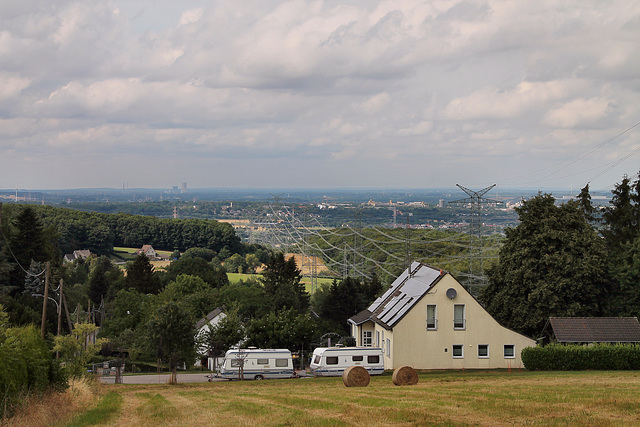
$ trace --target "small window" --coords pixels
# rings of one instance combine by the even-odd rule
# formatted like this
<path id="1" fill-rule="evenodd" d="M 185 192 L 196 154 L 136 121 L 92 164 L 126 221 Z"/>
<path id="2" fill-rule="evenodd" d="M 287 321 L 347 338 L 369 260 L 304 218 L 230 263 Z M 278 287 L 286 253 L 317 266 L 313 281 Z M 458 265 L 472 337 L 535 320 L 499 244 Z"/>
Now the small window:
<path id="1" fill-rule="evenodd" d="M 376 346 L 381 346 L 380 336 L 380 332 L 378 331 L 376 331 Z"/>
<path id="2" fill-rule="evenodd" d="M 356 362 L 357 361 L 363 361 L 363 356 L 361 355 L 356 355 L 352 356 L 352 361 Z"/>
<path id="3" fill-rule="evenodd" d="M 453 358 L 463 358 L 463 345 L 453 345 L 452 348 L 452 354 Z"/>
<path id="4" fill-rule="evenodd" d="M 363 346 L 368 347 L 372 346 L 372 341 L 373 331 L 363 331 L 362 342 L 363 340 L 362 344 Z"/>
<path id="5" fill-rule="evenodd" d="M 478 347 L 478 357 L 481 358 L 488 358 L 489 356 L 489 345 L 487 344 L 479 344 Z"/>
<path id="6" fill-rule="evenodd" d="M 437 330 L 437 316 L 436 305 L 427 305 L 427 329 L 430 330 Z"/>
<path id="7" fill-rule="evenodd" d="M 379 355 L 368 355 L 367 360 L 368 363 L 375 364 L 380 363 Z"/>
<path id="8" fill-rule="evenodd" d="M 320 364 L 321 358 L 321 356 L 319 355 L 315 355 L 314 362 L 316 364 Z"/>
<path id="9" fill-rule="evenodd" d="M 242 361 L 237 359 L 232 359 L 231 362 L 231 367 L 240 367 Z"/>
<path id="10" fill-rule="evenodd" d="M 454 329 L 465 329 L 466 325 L 465 322 L 465 305 L 460 305 L 456 304 L 455 306 L 454 304 Z"/>
<path id="11" fill-rule="evenodd" d="M 387 337 L 386 342 L 386 356 L 389 357 L 390 357 L 390 341 Z"/>
<path id="12" fill-rule="evenodd" d="M 515 346 L 513 345 L 504 345 L 504 358 L 515 358 Z"/>
<path id="13" fill-rule="evenodd" d="M 338 357 L 336 356 L 329 356 L 331 357 L 326 357 L 326 364 L 329 365 L 337 365 L 338 363 Z"/>
<path id="14" fill-rule="evenodd" d="M 288 360 L 290 359 L 275 359 L 275 366 L 278 367 L 287 367 L 288 365 Z"/>
<path id="15" fill-rule="evenodd" d="M 257 365 L 268 365 L 269 363 L 269 359 L 257 359 L 256 362 Z"/>

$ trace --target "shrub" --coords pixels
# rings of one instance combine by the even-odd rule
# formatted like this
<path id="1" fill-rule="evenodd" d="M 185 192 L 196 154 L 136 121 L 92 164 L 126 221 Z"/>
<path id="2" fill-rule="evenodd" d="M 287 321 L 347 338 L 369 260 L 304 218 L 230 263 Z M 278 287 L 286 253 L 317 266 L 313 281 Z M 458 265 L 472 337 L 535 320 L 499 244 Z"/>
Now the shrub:
<path id="1" fill-rule="evenodd" d="M 2 331 L 0 342 L 0 417 L 6 416 L 12 409 L 27 393 L 36 392 L 43 392 L 51 386 L 63 386 L 66 382 L 52 358 L 50 351 L 34 325 L 12 328 L 7 328 Z"/>
<path id="2" fill-rule="evenodd" d="M 523 363 L 528 370 L 640 370 L 640 346 L 629 344 L 595 344 L 586 346 L 578 345 L 568 345 L 553 344 L 543 347 L 530 347 L 523 349 L 521 355 Z"/>

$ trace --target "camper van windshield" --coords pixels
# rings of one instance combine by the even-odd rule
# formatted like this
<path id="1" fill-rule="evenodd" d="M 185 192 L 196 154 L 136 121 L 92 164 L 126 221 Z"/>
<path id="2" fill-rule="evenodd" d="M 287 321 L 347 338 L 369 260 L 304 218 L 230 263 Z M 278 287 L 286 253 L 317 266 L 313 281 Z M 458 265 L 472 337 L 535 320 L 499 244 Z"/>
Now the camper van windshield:
<path id="1" fill-rule="evenodd" d="M 314 363 L 317 364 L 319 364 L 321 359 L 321 356 L 320 355 L 316 355 L 314 359 Z"/>

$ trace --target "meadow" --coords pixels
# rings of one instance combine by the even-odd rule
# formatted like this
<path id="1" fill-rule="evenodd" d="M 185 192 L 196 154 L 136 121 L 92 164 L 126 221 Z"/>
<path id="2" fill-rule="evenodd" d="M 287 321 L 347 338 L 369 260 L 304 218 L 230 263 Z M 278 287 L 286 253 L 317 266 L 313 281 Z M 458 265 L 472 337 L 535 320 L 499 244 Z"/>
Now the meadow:
<path id="1" fill-rule="evenodd" d="M 423 425 L 475 425 L 486 426 L 521 425 L 582 425 L 611 426 L 640 424 L 640 372 L 539 372 L 499 371 L 453 371 L 421 372 L 419 384 L 412 386 L 394 386 L 390 374 L 371 378 L 370 386 L 362 388 L 346 388 L 340 378 L 313 378 L 299 379 L 167 385 L 103 385 L 99 387 L 99 396 L 88 406 L 56 425 L 63 426 L 105 425 L 114 426 L 224 426 L 235 425 L 258 426 L 400 426 Z M 16 419 L 10 425 L 36 425 L 33 416 L 28 424 Z"/>

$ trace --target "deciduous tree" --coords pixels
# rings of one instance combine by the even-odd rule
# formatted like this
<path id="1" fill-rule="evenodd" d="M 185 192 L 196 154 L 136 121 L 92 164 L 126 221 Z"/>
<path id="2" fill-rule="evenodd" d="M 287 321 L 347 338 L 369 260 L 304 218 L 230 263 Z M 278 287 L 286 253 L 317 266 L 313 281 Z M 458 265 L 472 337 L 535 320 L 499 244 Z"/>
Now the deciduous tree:
<path id="1" fill-rule="evenodd" d="M 602 240 L 587 222 L 577 202 L 573 201 L 556 207 L 554 197 L 548 194 L 540 194 L 525 202 L 517 210 L 521 222 L 517 227 L 507 230 L 507 238 L 501 250 L 498 263 L 488 271 L 489 283 L 481 296 L 489 313 L 503 325 L 530 336 L 537 336 L 542 330 L 547 319 L 552 316 L 597 316 L 602 313 L 605 300 L 609 293 L 604 245 Z"/>

